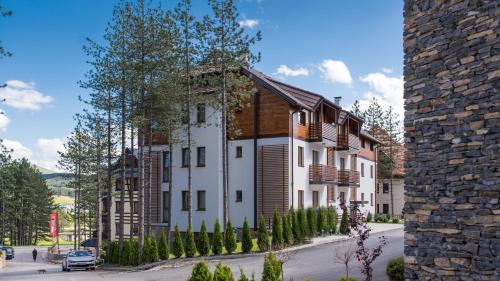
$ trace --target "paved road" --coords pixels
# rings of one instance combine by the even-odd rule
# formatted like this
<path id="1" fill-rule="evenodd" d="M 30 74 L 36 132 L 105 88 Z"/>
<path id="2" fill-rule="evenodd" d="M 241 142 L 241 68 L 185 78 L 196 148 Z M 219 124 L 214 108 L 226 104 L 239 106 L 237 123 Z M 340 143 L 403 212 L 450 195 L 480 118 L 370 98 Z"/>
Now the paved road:
<path id="1" fill-rule="evenodd" d="M 138 272 L 121 272 L 89 271 L 61 272 L 60 265 L 39 264 L 48 271 L 44 274 L 39 274 L 35 271 L 39 268 L 38 263 L 36 268 L 32 265 L 27 270 L 21 271 L 0 271 L 0 280 L 7 280 L 12 281 L 17 280 L 80 281 L 101 280 L 112 281 L 116 280 L 145 281 L 182 281 L 187 279 L 191 271 L 191 264 L 180 262 L 173 266 L 156 268 L 148 271 Z M 300 250 L 294 253 L 284 265 L 285 279 L 299 281 L 310 278 L 316 281 L 334 281 L 345 274 L 345 269 L 343 265 L 334 263 L 334 252 L 342 249 L 344 243 L 334 243 Z M 376 260 L 374 266 L 374 280 L 381 281 L 388 280 L 385 274 L 385 268 L 389 259 L 403 255 L 403 229 L 398 229 L 385 234 L 388 239 L 388 244 L 384 249 L 383 255 Z M 231 267 L 234 274 L 239 277 L 239 267 L 243 268 L 248 275 L 255 272 L 258 281 L 262 272 L 263 256 L 239 258 L 222 261 Z M 358 263 L 354 258 L 350 265 L 350 275 L 361 277 Z M 371 248 L 378 242 L 377 234 L 368 241 Z M 215 266 L 216 261 L 208 263 L 212 270 Z M 20 269 L 21 264 L 17 264 L 16 268 Z M 31 263 L 23 263 L 27 266 Z"/>

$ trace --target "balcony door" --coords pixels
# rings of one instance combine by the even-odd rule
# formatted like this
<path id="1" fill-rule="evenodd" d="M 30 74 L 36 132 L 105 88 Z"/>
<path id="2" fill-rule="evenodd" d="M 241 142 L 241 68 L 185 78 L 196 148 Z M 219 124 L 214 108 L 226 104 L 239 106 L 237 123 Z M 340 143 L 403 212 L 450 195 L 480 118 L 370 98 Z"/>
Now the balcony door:
<path id="1" fill-rule="evenodd" d="M 341 157 L 340 160 L 340 170 L 343 171 L 345 170 L 345 158 Z"/>
<path id="2" fill-rule="evenodd" d="M 319 159 L 319 151 L 315 150 L 313 150 L 312 153 L 313 158 L 312 161 L 314 165 L 316 165 L 320 164 Z"/>

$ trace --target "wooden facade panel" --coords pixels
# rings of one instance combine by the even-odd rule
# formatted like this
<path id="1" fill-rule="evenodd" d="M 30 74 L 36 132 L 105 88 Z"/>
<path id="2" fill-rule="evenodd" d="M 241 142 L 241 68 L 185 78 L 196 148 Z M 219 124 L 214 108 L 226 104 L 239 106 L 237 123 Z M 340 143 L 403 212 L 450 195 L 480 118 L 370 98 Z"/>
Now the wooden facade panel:
<path id="1" fill-rule="evenodd" d="M 289 135 L 289 104 L 280 97 L 259 85 L 255 85 L 259 93 L 258 114 L 258 131 L 259 137 L 276 136 L 285 136 Z M 236 113 L 234 122 L 236 123 L 234 127 L 238 128 L 238 132 L 231 132 L 231 138 L 242 139 L 249 138 L 253 138 L 254 134 L 254 113 L 253 96 L 246 103 L 241 112 Z"/>
<path id="2" fill-rule="evenodd" d="M 151 152 L 152 169 L 151 186 L 151 201 L 149 201 L 148 182 L 149 173 L 149 169 L 147 168 L 148 154 L 146 151 L 145 156 L 145 162 L 146 166 L 145 173 L 145 188 L 144 192 L 145 196 L 145 215 L 147 216 L 149 210 L 151 213 L 151 223 L 160 223 L 161 201 L 161 168 L 162 154 L 160 151 Z M 148 207 L 148 202 L 151 202 L 151 208 Z"/>
<path id="3" fill-rule="evenodd" d="M 364 149 L 361 145 L 360 148 L 359 153 L 360 157 L 367 159 L 367 160 L 376 161 L 376 151 L 375 144 L 373 144 L 374 148 L 372 152 L 370 149 L 370 144 L 374 143 L 366 138 L 360 137 L 362 143 L 364 139 L 365 147 Z"/>
<path id="4" fill-rule="evenodd" d="M 259 146 L 257 152 L 258 152 L 257 163 L 257 189 L 258 187 L 257 197 L 258 217 L 263 216 L 267 222 L 271 219 L 275 209 L 279 210 L 281 214 L 287 213 L 289 205 L 289 189 L 288 185 L 289 181 L 288 164 L 288 144 L 283 144 L 281 145 L 273 145 Z"/>

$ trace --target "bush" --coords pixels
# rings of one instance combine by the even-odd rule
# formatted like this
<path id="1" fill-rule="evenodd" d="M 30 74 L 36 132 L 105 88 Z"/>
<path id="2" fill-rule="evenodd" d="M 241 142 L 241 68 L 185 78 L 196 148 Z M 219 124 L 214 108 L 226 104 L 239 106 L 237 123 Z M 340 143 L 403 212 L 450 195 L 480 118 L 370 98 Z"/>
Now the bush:
<path id="1" fill-rule="evenodd" d="M 137 239 L 133 239 L 130 243 L 131 253 L 130 257 L 129 264 L 133 266 L 136 266 L 140 264 L 140 259 L 139 244 Z"/>
<path id="2" fill-rule="evenodd" d="M 159 250 L 159 258 L 162 260 L 168 260 L 169 256 L 169 251 L 168 242 L 166 236 L 165 231 L 162 230 L 159 247 L 158 252 Z"/>
<path id="3" fill-rule="evenodd" d="M 242 268 L 240 268 L 240 279 L 239 277 L 238 281 L 250 281 L 245 274 Z"/>
<path id="4" fill-rule="evenodd" d="M 403 257 L 399 257 L 391 260 L 387 263 L 386 273 L 389 278 L 390 281 L 404 281 L 404 259 Z"/>
<path id="5" fill-rule="evenodd" d="M 293 234 L 292 229 L 289 218 L 287 215 L 284 215 L 282 219 L 283 229 L 283 242 L 287 245 L 293 245 Z"/>
<path id="6" fill-rule="evenodd" d="M 297 213 L 297 219 L 300 230 L 301 238 L 301 242 L 304 242 L 307 236 L 308 237 L 309 235 L 309 228 L 306 215 L 305 216 L 305 212 L 303 209 L 299 209 Z"/>
<path id="7" fill-rule="evenodd" d="M 262 281 L 280 281 L 281 279 L 281 262 L 277 260 L 275 256 L 271 253 L 269 253 L 266 257 L 264 261 L 263 272 L 262 277 Z"/>
<path id="8" fill-rule="evenodd" d="M 237 244 L 236 238 L 234 232 L 232 225 L 230 221 L 229 220 L 226 226 L 224 238 L 225 240 L 224 242 L 226 250 L 229 254 L 231 254 L 236 250 Z"/>
<path id="9" fill-rule="evenodd" d="M 183 243 L 182 240 L 181 235 L 177 224 L 175 227 L 173 243 L 172 247 L 172 251 L 174 255 L 176 258 L 180 258 L 184 253 Z"/>
<path id="10" fill-rule="evenodd" d="M 194 238 L 194 234 L 193 234 L 191 226 L 188 226 L 188 228 L 186 234 L 185 241 L 184 250 L 186 257 L 194 257 L 196 253 L 196 246 Z"/>
<path id="11" fill-rule="evenodd" d="M 282 248 L 283 240 L 283 231 L 281 217 L 277 208 L 276 210 L 275 208 L 273 216 L 272 231 L 272 239 L 271 243 L 273 249 L 278 250 Z"/>
<path id="12" fill-rule="evenodd" d="M 123 243 L 123 247 L 122 252 L 120 256 L 120 265 L 121 265 L 125 266 L 130 265 L 130 259 L 131 253 L 130 242 L 129 240 L 125 240 Z"/>
<path id="13" fill-rule="evenodd" d="M 269 239 L 268 232 L 266 226 L 265 221 L 263 216 L 262 215 L 259 221 L 259 225 L 258 229 L 257 240 L 258 246 L 261 252 L 264 252 L 269 250 Z"/>
<path id="14" fill-rule="evenodd" d="M 401 221 L 397 218 L 393 218 L 391 222 L 395 224 L 401 223 L 399 222 Z"/>
<path id="15" fill-rule="evenodd" d="M 316 236 L 317 232 L 316 219 L 316 217 L 314 209 L 310 208 L 308 208 L 307 211 L 307 218 L 309 230 L 309 237 L 312 237 Z"/>
<path id="16" fill-rule="evenodd" d="M 157 262 L 159 259 L 159 253 L 157 240 L 156 236 L 152 234 L 149 239 L 150 239 L 150 249 L 149 258 L 149 262 Z"/>
<path id="17" fill-rule="evenodd" d="M 253 243 L 247 218 L 245 217 L 243 225 L 242 234 L 242 240 L 241 238 L 242 246 L 242 252 L 245 253 L 250 253 L 253 247 Z"/>
<path id="18" fill-rule="evenodd" d="M 367 222 L 371 222 L 373 218 L 372 219 L 372 215 L 371 212 L 368 212 L 366 219 Z"/>
<path id="19" fill-rule="evenodd" d="M 342 277 L 337 281 L 358 281 L 356 278 L 348 277 Z"/>
<path id="20" fill-rule="evenodd" d="M 375 217 L 375 222 L 382 223 L 387 223 L 389 222 L 389 218 L 387 214 L 377 214 Z"/>
<path id="21" fill-rule="evenodd" d="M 234 278 L 231 270 L 230 267 L 222 265 L 220 263 L 216 265 L 216 268 L 214 274 L 213 281 L 234 281 Z"/>
<path id="22" fill-rule="evenodd" d="M 189 281 L 211 281 L 213 280 L 213 276 L 208 267 L 204 262 L 198 262 L 193 268 L 191 276 L 188 280 Z"/>
<path id="23" fill-rule="evenodd" d="M 222 254 L 223 248 L 223 237 L 220 229 L 221 227 L 219 222 L 218 219 L 215 222 L 214 227 L 214 231 L 212 239 L 212 252 L 214 255 L 218 255 Z"/>
<path id="24" fill-rule="evenodd" d="M 350 232 L 348 218 L 347 209 L 344 209 L 343 211 L 341 220 L 339 229 L 339 233 L 345 235 L 349 234 Z"/>
<path id="25" fill-rule="evenodd" d="M 117 241 L 113 241 L 107 250 L 105 258 L 106 263 L 113 264 L 118 264 L 120 261 L 120 252 L 119 245 Z"/>
<path id="26" fill-rule="evenodd" d="M 300 225 L 297 219 L 294 209 L 290 209 L 289 214 L 289 219 L 292 229 L 292 231 L 294 239 L 294 243 L 300 243 L 302 239 L 302 237 L 300 229 Z"/>
<path id="27" fill-rule="evenodd" d="M 328 225 L 328 232 L 331 234 L 335 234 L 337 231 L 337 217 L 334 208 L 329 208 L 328 211 L 327 219 Z"/>
<path id="28" fill-rule="evenodd" d="M 328 232 L 327 229 L 326 217 L 324 208 L 322 207 L 321 206 L 318 210 L 317 215 L 317 232 L 320 236 L 321 235 Z"/>
<path id="29" fill-rule="evenodd" d="M 209 237 L 207 231 L 206 226 L 204 221 L 202 221 L 200 232 L 198 236 L 197 245 L 197 249 L 201 257 L 202 256 L 206 256 L 209 254 L 210 248 Z"/>
<path id="30" fill-rule="evenodd" d="M 149 260 L 150 255 L 149 257 L 150 250 L 151 252 L 150 240 L 148 237 L 144 237 L 144 242 L 141 255 L 141 262 L 143 263 L 147 263 L 151 262 Z"/>

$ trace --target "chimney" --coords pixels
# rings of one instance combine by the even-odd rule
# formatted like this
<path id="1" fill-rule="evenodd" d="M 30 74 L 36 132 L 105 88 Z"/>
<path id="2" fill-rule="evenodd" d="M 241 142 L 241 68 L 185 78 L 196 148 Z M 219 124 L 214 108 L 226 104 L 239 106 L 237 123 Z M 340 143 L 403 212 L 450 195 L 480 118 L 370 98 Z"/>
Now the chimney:
<path id="1" fill-rule="evenodd" d="M 338 97 L 334 97 L 334 100 L 335 104 L 336 104 L 340 106 L 340 104 L 342 97 L 340 96 L 336 96 Z"/>

